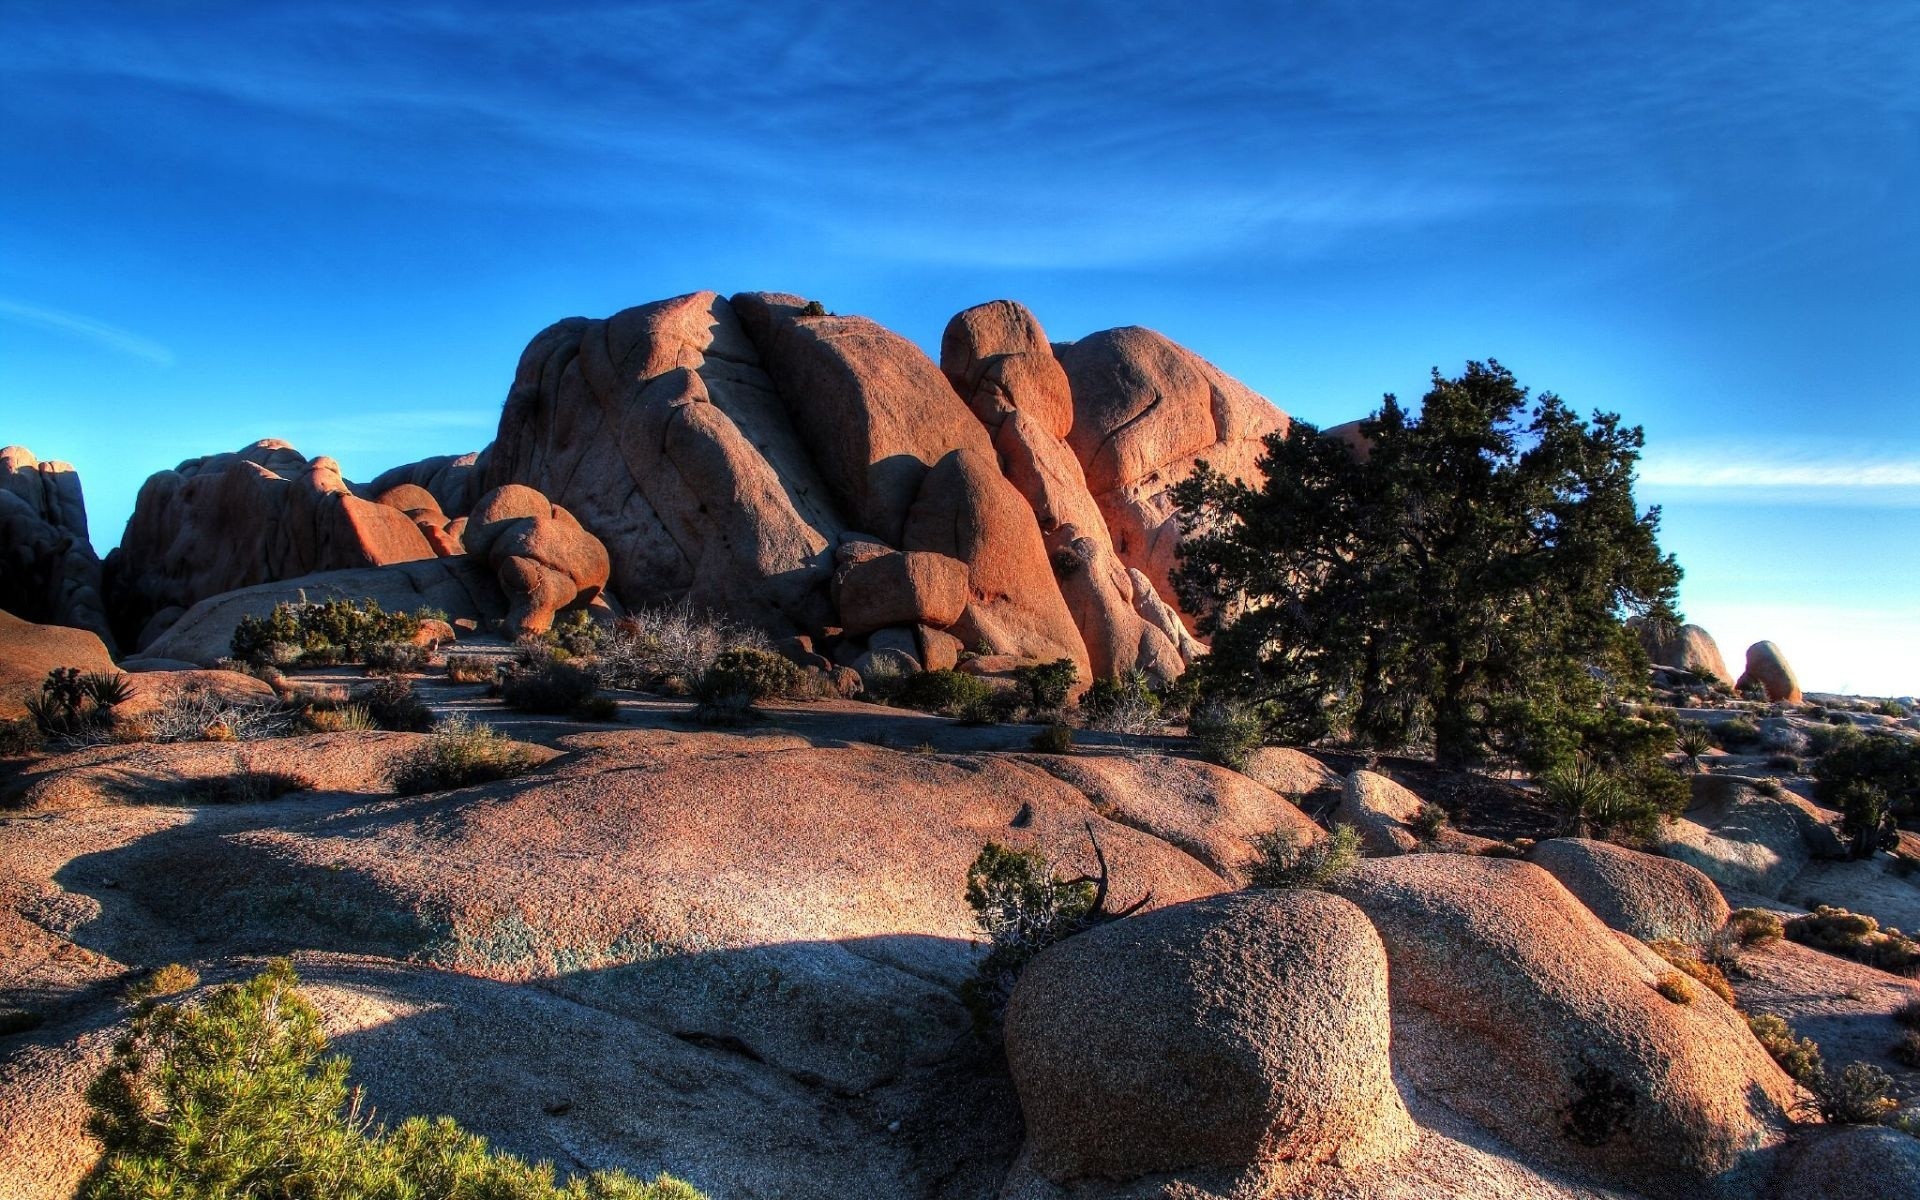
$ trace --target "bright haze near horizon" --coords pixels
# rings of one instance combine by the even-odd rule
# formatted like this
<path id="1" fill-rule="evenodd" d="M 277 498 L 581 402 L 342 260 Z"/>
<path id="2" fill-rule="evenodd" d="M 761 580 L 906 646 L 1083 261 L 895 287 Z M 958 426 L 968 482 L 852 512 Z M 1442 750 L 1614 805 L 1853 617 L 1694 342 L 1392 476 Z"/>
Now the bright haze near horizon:
<path id="1" fill-rule="evenodd" d="M 1294 415 L 1326 426 L 1366 414 L 1390 391 L 1417 401 L 1430 371 L 1497 357 L 1529 385 L 1646 427 L 1640 500 L 1664 506 L 1663 543 L 1686 568 L 1682 608 L 1714 634 L 1735 672 L 1748 642 L 1778 641 L 1810 690 L 1909 695 L 1920 678 L 1920 5 L 1269 6 L 1088 4 L 571 4 L 532 14 L 507 5 L 69 3 L 0 5 L 0 437 L 79 468 L 100 550 L 114 545 L 147 474 L 268 436 L 339 459 L 350 478 L 488 442 L 521 348 L 544 325 L 699 289 L 794 291 L 878 320 L 933 351 L 951 313 L 996 296 L 1024 301 L 1059 341 L 1115 325 L 1146 324 L 1193 348 Z"/>

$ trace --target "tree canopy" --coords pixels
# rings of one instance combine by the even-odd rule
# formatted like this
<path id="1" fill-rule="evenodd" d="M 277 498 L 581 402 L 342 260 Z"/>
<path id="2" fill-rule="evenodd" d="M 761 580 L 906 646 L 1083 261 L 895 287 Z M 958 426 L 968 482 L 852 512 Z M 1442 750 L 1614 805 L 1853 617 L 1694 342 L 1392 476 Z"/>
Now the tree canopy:
<path id="1" fill-rule="evenodd" d="M 1397 747 L 1430 740 L 1441 763 L 1463 766 L 1502 752 L 1540 768 L 1565 761 L 1593 741 L 1609 696 L 1644 687 L 1646 658 L 1624 624 L 1631 616 L 1674 622 L 1679 566 L 1658 547 L 1659 509 L 1639 510 L 1632 489 L 1644 433 L 1606 412 L 1585 420 L 1551 392 L 1534 396 L 1491 359 L 1448 379 L 1437 370 L 1416 418 L 1390 394 L 1349 443 L 1301 421 L 1267 439 L 1263 483 L 1251 486 L 1203 465 L 1174 491 L 1187 533 L 1175 586 L 1214 644 L 1204 668 L 1211 687 L 1264 703 L 1279 733 L 1306 742 L 1338 729 L 1372 745 Z"/>

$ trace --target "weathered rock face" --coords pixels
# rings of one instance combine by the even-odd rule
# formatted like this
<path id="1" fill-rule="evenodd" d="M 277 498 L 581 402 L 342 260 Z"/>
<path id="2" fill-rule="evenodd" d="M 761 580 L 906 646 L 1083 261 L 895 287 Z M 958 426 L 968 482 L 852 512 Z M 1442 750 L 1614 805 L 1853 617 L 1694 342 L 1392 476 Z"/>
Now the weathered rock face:
<path id="1" fill-rule="evenodd" d="M 509 602 L 508 624 L 515 636 L 546 632 L 558 611 L 591 603 L 603 591 L 610 571 L 606 548 L 591 534 L 585 531 L 568 511 L 527 486 L 513 484 L 498 488 L 483 496 L 467 520 L 463 537 L 470 555 L 489 564 Z"/>
<path id="2" fill-rule="evenodd" d="M 1378 936 L 1353 904 L 1316 892 L 1244 892 L 1195 901 L 1096 929 L 1049 948 L 1027 968 L 1014 992 L 1004 1024 L 1007 1055 L 1026 1119 L 1028 1142 L 1015 1176 L 1027 1170 L 1059 1183 L 1175 1176 L 1189 1189 L 1154 1194 L 1264 1196 L 1280 1191 L 1319 1164 L 1336 1158 L 1347 1169 L 1393 1157 L 1412 1144 L 1413 1129 L 1390 1070 L 1387 961 Z"/>
<path id="3" fill-rule="evenodd" d="M 1741 690 L 1755 683 L 1763 688 L 1768 700 L 1776 702 L 1799 702 L 1803 698 L 1799 683 L 1780 648 L 1772 641 L 1762 641 L 1747 647 L 1745 668 L 1736 685 Z"/>
<path id="4" fill-rule="evenodd" d="M 1695 776 L 1691 804 L 1681 817 L 1663 824 L 1658 835 L 1660 853 L 1695 867 L 1720 885 L 1776 898 L 1807 864 L 1812 855 L 1803 832 L 1804 815 L 1795 804 L 1766 795 L 1731 776 Z"/>
<path id="5" fill-rule="evenodd" d="M 1711 635 L 1699 625 L 1685 624 L 1664 632 L 1647 623 L 1642 623 L 1638 630 L 1641 641 L 1652 663 L 1710 676 L 1732 686 L 1735 681 Z"/>
<path id="6" fill-rule="evenodd" d="M 102 592 L 101 567 L 89 538 L 85 506 L 79 476 L 64 462 L 42 462 L 23 446 L 0 447 L 0 609 L 28 621 L 63 625 L 90 630 L 113 648 Z"/>
<path id="7" fill-rule="evenodd" d="M 0 720 L 13 720 L 25 715 L 25 700 L 38 694 L 48 673 L 56 668 L 73 667 L 86 672 L 112 672 L 114 663 L 100 637 L 88 631 L 63 626 L 35 624 L 0 610 Z"/>
<path id="8" fill-rule="evenodd" d="M 1139 669 L 1166 681 L 1178 677 L 1186 664 L 1185 646 L 1143 613 L 1146 597 L 1136 597 L 1135 576 L 1115 552 L 1105 519 L 1087 486 L 1085 473 L 1065 439 L 1074 424 L 1073 401 L 1067 378 L 1035 317 L 1022 306 L 1004 299 L 966 310 L 953 318 L 943 335 L 941 367 L 956 390 L 989 431 L 1003 471 L 1033 509 L 1061 592 L 1084 642 L 1093 674 L 1104 677 Z"/>
<path id="9" fill-rule="evenodd" d="M 1671 939 L 1700 946 L 1726 922 L 1730 909 L 1723 895 L 1708 876 L 1682 861 L 1644 853 L 1605 842 L 1578 838 L 1555 838 L 1538 843 L 1527 858 L 1546 870 L 1609 926 L 1645 941 Z"/>
<path id="10" fill-rule="evenodd" d="M 1256 479 L 1265 435 L 1287 429 L 1288 417 L 1268 401 L 1164 336 L 1136 326 L 1101 332 L 1056 349 L 1073 391 L 1074 422 L 1068 438 L 1106 521 L 1119 559 L 1144 573 L 1164 597 L 1173 595 L 1170 579 L 1181 534 L 1169 491 L 1202 460 L 1228 475 Z"/>
<path id="11" fill-rule="evenodd" d="M 434 547 L 406 512 L 355 495 L 330 457 L 307 459 L 287 443 L 268 440 L 228 453 L 188 461 L 147 479 L 119 547 L 107 557 L 106 574 L 115 630 L 123 647 L 144 650 L 186 609 L 201 600 L 233 590 L 322 571 L 382 565 L 435 558 Z"/>
<path id="12" fill-rule="evenodd" d="M 810 453 L 782 396 L 728 302 L 709 291 L 623 310 L 606 320 L 565 319 L 537 336 L 522 355 L 495 441 L 478 466 L 484 489 L 521 482 L 563 506 L 607 546 L 612 566 L 609 588 L 624 604 L 642 606 L 685 600 L 696 608 L 725 612 L 781 636 L 832 625 L 827 589 L 841 519 Z"/>
<path id="13" fill-rule="evenodd" d="M 1460 855 L 1426 854 L 1368 861 L 1336 889 L 1364 910 L 1386 944 L 1396 1063 L 1416 1088 L 1485 1126 L 1533 1157 L 1578 1168 L 1653 1196 L 1749 1195 L 1762 1180 L 1755 1151 L 1777 1140 L 1795 1096 L 1793 1085 L 1748 1033 L 1739 1014 L 1702 988 L 1691 1004 L 1672 1003 L 1655 990 L 1657 959 L 1635 957 L 1586 907 L 1542 869 L 1523 862 Z"/>

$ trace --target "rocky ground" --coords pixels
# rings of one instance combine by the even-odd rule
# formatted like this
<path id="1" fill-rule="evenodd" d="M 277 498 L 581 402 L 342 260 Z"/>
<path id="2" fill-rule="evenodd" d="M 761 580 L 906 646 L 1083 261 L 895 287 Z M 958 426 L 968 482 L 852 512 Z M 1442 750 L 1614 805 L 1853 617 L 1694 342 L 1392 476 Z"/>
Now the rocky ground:
<path id="1" fill-rule="evenodd" d="M 1665 857 L 1553 838 L 1537 796 L 1523 784 L 1445 776 L 1415 762 L 1262 751 L 1242 775 L 1184 755 L 1180 741 L 1083 733 L 1072 757 L 1033 752 L 1031 726 L 974 726 L 851 700 L 769 704 L 742 728 L 703 728 L 686 700 L 620 692 L 613 722 L 525 716 L 435 672 L 416 681 L 437 715 L 466 714 L 534 747 L 539 768 L 519 779 L 422 796 L 394 796 L 388 772 L 427 735 L 352 731 L 252 742 L 109 745 L 22 763 L 0 786 L 0 1005 L 33 1013 L 39 1026 L 0 1037 L 0 1195 L 66 1197 L 92 1159 L 81 1092 L 130 1014 L 121 994 L 144 970 L 179 961 L 214 985 L 290 953 L 366 1098 L 384 1118 L 446 1112 L 508 1149 L 574 1170 L 608 1166 L 678 1173 L 714 1197 L 1441 1196 L 1908 1196 L 1920 1142 L 1881 1130 L 1826 1131 L 1795 1122 L 1804 1096 L 1711 993 L 1677 1004 L 1655 989 L 1672 971 L 1637 938 L 1701 938 L 1738 906 L 1796 913 L 1815 898 L 1911 925 L 1920 890 L 1887 864 L 1820 859 L 1833 819 L 1790 773 L 1777 797 L 1750 787 L 1770 756 L 1711 754 L 1694 808 L 1668 832 Z M 1044 848 L 1069 872 L 1094 870 L 1089 831 L 1107 855 L 1117 903 L 1147 899 L 1144 914 L 1069 941 L 1021 985 L 1002 1042 L 977 1038 L 958 995 L 980 952 L 962 892 L 967 865 L 987 840 Z M 1835 1061 L 1879 1064 L 1908 1104 L 1920 1101 L 1920 1072 L 1892 1057 L 1896 1009 L 1920 999 L 1915 982 L 1786 941 L 1744 948 L 1729 972 L 1743 1009 L 1782 1015 Z M 1321 837 L 1308 812 L 1360 826 L 1372 856 L 1333 893 L 1242 890 L 1253 837 L 1280 826 Z M 300 775 L 312 788 L 257 802 L 218 781 L 271 771 Z M 1423 796 L 1454 817 L 1437 854 L 1409 833 Z M 363 671 L 297 672 L 295 688 L 345 693 Z M 1575 1120 L 1619 1088 L 1634 1099 L 1592 1131 Z M 1784 729 L 1825 719 L 1781 708 Z"/>

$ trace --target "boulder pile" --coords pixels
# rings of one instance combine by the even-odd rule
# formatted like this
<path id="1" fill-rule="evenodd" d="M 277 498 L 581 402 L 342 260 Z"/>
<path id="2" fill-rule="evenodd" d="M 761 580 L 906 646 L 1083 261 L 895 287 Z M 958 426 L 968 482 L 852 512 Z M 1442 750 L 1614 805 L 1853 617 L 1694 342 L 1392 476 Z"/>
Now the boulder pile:
<path id="1" fill-rule="evenodd" d="M 23 446 L 0 447 L 0 609 L 29 621 L 74 627 L 94 632 L 112 647 L 102 588 L 101 566 L 89 539 L 86 510 L 79 477 L 68 463 L 40 461 Z"/>

